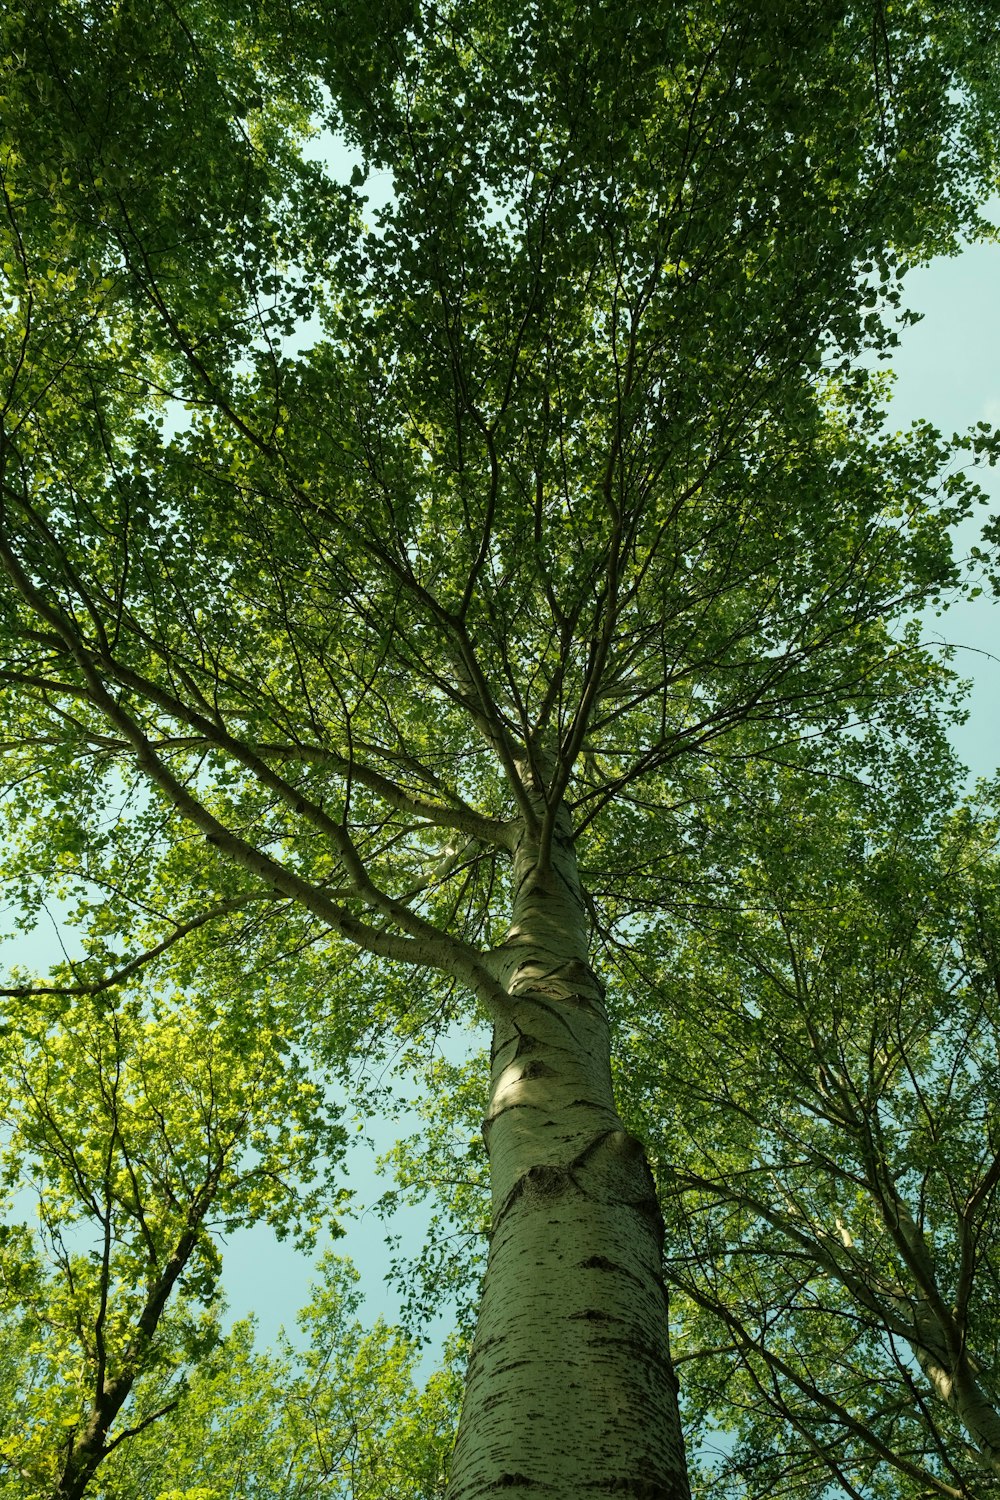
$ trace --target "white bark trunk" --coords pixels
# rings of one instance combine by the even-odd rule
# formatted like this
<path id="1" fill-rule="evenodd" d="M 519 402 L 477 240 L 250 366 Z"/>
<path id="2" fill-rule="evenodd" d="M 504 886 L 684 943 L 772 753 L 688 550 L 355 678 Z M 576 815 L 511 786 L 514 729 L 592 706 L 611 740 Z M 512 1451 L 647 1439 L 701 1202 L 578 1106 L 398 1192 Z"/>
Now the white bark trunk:
<path id="1" fill-rule="evenodd" d="M 994 1476 L 1000 1475 L 1000 1412 L 983 1387 L 978 1366 L 967 1345 L 964 1332 L 936 1285 L 933 1256 L 906 1203 L 894 1188 L 887 1195 L 880 1194 L 885 1224 L 907 1251 L 917 1282 L 923 1285 L 916 1298 L 904 1297 L 897 1302 L 904 1319 L 913 1323 L 914 1335 L 910 1342 L 914 1356 L 938 1397 L 952 1409 L 979 1453 L 984 1467 Z"/>
<path id="2" fill-rule="evenodd" d="M 943 1328 L 925 1302 L 910 1310 L 918 1333 L 911 1345 L 919 1366 L 933 1387 L 937 1396 L 955 1413 L 969 1438 L 979 1451 L 984 1466 L 994 1475 L 1000 1476 L 1000 1413 L 982 1388 L 973 1359 L 967 1349 L 959 1348 L 953 1355 L 948 1348 L 948 1330 Z"/>
<path id="3" fill-rule="evenodd" d="M 493 1210 L 491 1246 L 448 1498 L 468 1500 L 502 1491 L 512 1499 L 614 1494 L 652 1500 L 687 1500 L 688 1488 L 668 1338 L 666 1293 L 661 1275 L 662 1222 L 644 1149 L 621 1125 L 612 1097 L 609 1026 L 599 985 L 586 962 L 588 934 L 572 845 L 563 826 L 547 876 L 535 874 L 535 851 L 525 843 L 516 851 L 513 922 L 498 959 L 513 1007 L 495 1030 L 491 1094 L 484 1130 L 491 1161 Z"/>

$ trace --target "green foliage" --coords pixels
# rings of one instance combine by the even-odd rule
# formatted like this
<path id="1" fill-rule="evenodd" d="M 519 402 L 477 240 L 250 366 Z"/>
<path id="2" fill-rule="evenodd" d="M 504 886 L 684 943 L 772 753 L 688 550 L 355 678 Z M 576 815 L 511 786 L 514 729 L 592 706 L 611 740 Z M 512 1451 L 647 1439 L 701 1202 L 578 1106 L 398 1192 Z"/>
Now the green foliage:
<path id="1" fill-rule="evenodd" d="M 400 1201 L 413 1205 L 429 1200 L 434 1206 L 423 1245 L 416 1250 L 396 1237 L 391 1274 L 400 1298 L 401 1318 L 418 1339 L 433 1318 L 444 1311 L 454 1318 L 465 1336 L 471 1339 L 489 1229 L 489 1166 L 481 1129 L 482 1103 L 487 1086 L 487 1059 L 480 1054 L 458 1064 L 439 1055 L 421 1065 L 417 1058 L 406 1059 L 422 1081 L 416 1111 L 422 1123 L 417 1132 L 398 1140 L 380 1162 L 381 1171 L 392 1174 L 395 1184 L 378 1202 L 379 1213 L 389 1218 Z"/>
<path id="2" fill-rule="evenodd" d="M 176 1403 L 157 1421 L 109 1454 L 88 1491 L 97 1500 L 302 1500 L 319 1495 L 375 1500 L 391 1493 L 403 1500 L 431 1500 L 443 1494 L 460 1386 L 454 1350 L 441 1370 L 418 1382 L 413 1345 L 380 1321 L 366 1331 L 358 1320 L 357 1274 L 347 1263 L 327 1254 L 317 1266 L 323 1281 L 300 1315 L 297 1339 L 280 1338 L 273 1352 L 256 1348 L 252 1322 L 242 1322 L 207 1343 L 179 1389 L 162 1370 L 151 1375 L 146 1387 L 163 1405 L 172 1390 Z M 0 1494 L 21 1500 L 29 1493 L 42 1493 L 40 1471 L 28 1469 L 21 1452 L 19 1469 L 10 1463 L 0 1476 Z M 8 1348 L 6 1367 L 24 1381 L 33 1367 L 40 1389 L 47 1377 L 31 1364 L 39 1353 L 15 1343 Z"/>
<path id="3" fill-rule="evenodd" d="M 58 1471 L 77 1444 L 87 1446 L 97 1423 L 99 1456 L 119 1409 L 124 1429 L 136 1431 L 184 1396 L 189 1372 L 218 1344 L 219 1235 L 261 1221 L 309 1246 L 346 1194 L 336 1182 L 346 1136 L 320 1082 L 296 1055 L 287 1016 L 263 988 L 242 1009 L 210 995 L 172 991 L 96 997 L 37 991 L 8 999 L 0 1054 L 2 1065 L 3 1178 L 16 1216 L 34 1208 L 34 1219 L 5 1228 L 1 1314 L 15 1383 L 0 1420 L 0 1470 L 38 1495 L 54 1490 Z"/>
<path id="4" fill-rule="evenodd" d="M 627 958 L 636 980 L 650 985 L 650 1004 L 635 1003 L 621 1091 L 651 1144 L 668 1222 L 668 1273 L 676 1288 L 677 1358 L 693 1424 L 730 1435 L 719 1457 L 707 1443 L 699 1459 L 705 1495 L 982 1495 L 994 1484 L 991 1449 L 934 1371 L 975 1382 L 996 1424 L 999 1345 L 996 1273 L 1000 1243 L 1000 1146 L 993 1107 L 998 1082 L 996 819 L 967 807 L 933 821 L 883 806 L 879 823 L 863 817 L 864 801 L 799 786 L 798 815 L 778 828 L 764 803 L 731 907 L 704 911 L 686 927 L 646 932 Z"/>
<path id="5" fill-rule="evenodd" d="M 553 840 L 572 825 L 629 1100 L 708 1237 L 691 1263 L 728 1276 L 734 1238 L 766 1249 L 784 1342 L 814 1352 L 847 1303 L 807 1314 L 780 1281 L 791 1255 L 763 1208 L 724 1196 L 747 1173 L 811 1173 L 810 1224 L 863 1223 L 868 1284 L 908 1286 L 865 1195 L 891 1178 L 918 1227 L 946 1218 L 987 1074 L 935 1074 L 934 1048 L 973 1048 L 974 1018 L 972 969 L 933 967 L 959 940 L 952 907 L 922 907 L 917 929 L 882 930 L 935 860 L 915 827 L 942 802 L 942 731 L 956 688 L 912 624 L 915 609 L 965 586 L 951 532 L 984 498 L 967 469 L 996 458 L 995 435 L 882 430 L 883 380 L 870 371 L 897 344 L 901 282 L 909 268 L 986 230 L 980 207 L 995 186 L 1000 37 L 983 6 L 727 0 L 594 7 L 544 0 L 532 7 L 185 0 L 164 7 L 33 0 L 0 19 L 0 372 L 0 703 L 5 883 L 27 926 L 53 894 L 68 904 L 81 952 L 48 977 L 11 976 L 2 1081 L 9 1182 L 38 1181 L 43 1230 L 9 1237 L 11 1342 L 35 1373 L 17 1398 L 74 1434 L 62 1480 L 55 1446 L 18 1414 L 3 1439 L 9 1462 L 67 1500 L 157 1439 L 142 1423 L 174 1399 L 236 1401 L 201 1314 L 219 1274 L 211 1228 L 261 1220 L 309 1240 L 330 1201 L 342 1141 L 326 1092 L 374 1060 L 497 1012 L 511 901 L 510 853 L 523 833 L 545 871 Z M 474 1070 L 439 1066 L 428 1074 L 429 1177 L 455 1177 L 454 1223 L 479 1229 L 483 1160 L 471 1150 Z M 881 1177 L 853 1159 L 852 1114 L 819 1104 L 789 1145 L 777 1106 L 818 1069 L 824 1099 L 861 1064 L 887 1153 Z M 778 1368 L 753 1346 L 730 1383 L 727 1339 L 695 1402 L 718 1423 L 715 1391 L 741 1392 L 734 1423 L 769 1487 L 781 1483 L 759 1382 Z M 906 765 L 905 863 L 862 798 L 824 801 L 828 781 L 850 787 L 880 759 L 883 791 Z M 278 1426 L 306 1467 L 326 1464 L 315 1431 L 345 1431 L 340 1392 L 366 1368 L 356 1339 L 354 1363 L 311 1391 L 314 1436 Z M 394 1455 L 379 1484 L 433 1494 L 440 1450 L 412 1441 L 382 1412 L 372 1422 Z M 236 1334 L 228 1352 L 262 1391 L 314 1377 L 287 1352 L 269 1363 Z M 682 1156 L 689 1119 L 733 1094 L 716 1160 Z M 142 1486 L 198 1495 L 218 1482 L 192 1459 Z M 389 1387 L 410 1356 L 378 1332 L 369 1355 Z M 912 1415 L 888 1410 L 863 1420 L 916 1452 Z M 843 1204 L 823 1186 L 826 1159 L 867 1185 Z M 454 1286 L 462 1263 L 438 1249 L 431 1273 Z M 260 1418 L 261 1473 L 273 1474 L 272 1420 Z M 916 1079 L 947 1146 L 918 1122 Z M 881 1358 L 877 1321 L 852 1366 Z M 412 1153 L 399 1150 L 403 1192 L 419 1185 Z M 707 1081 L 732 1048 L 743 1073 Z M 840 1404 L 860 1410 L 854 1374 Z"/>
<path id="6" fill-rule="evenodd" d="M 174 1486 L 208 1500 L 302 1500 L 319 1495 L 372 1500 L 392 1494 L 403 1500 L 431 1500 L 443 1494 L 460 1386 L 455 1359 L 420 1383 L 416 1378 L 414 1345 L 379 1321 L 367 1332 L 358 1321 L 357 1273 L 346 1263 L 326 1255 L 317 1267 L 322 1279 L 299 1317 L 299 1333 L 294 1342 L 282 1336 L 273 1352 L 256 1349 L 252 1323 L 238 1323 L 192 1376 L 183 1404 L 165 1422 L 128 1446 L 101 1477 L 108 1496 L 165 1498 Z"/>

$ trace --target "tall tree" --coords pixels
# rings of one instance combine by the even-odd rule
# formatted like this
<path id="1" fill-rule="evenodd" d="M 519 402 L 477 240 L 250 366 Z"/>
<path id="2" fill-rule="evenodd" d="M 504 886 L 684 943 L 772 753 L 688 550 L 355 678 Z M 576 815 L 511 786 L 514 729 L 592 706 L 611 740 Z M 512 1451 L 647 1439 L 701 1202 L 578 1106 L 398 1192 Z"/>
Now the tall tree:
<path id="1" fill-rule="evenodd" d="M 711 830 L 720 876 L 710 898 L 690 888 L 665 918 L 650 919 L 604 951 L 604 974 L 632 997 L 620 1020 L 630 1039 L 616 1070 L 618 1103 L 631 1128 L 646 1140 L 667 1221 L 666 1269 L 685 1426 L 695 1435 L 695 1491 L 722 1497 L 941 1497 L 976 1500 L 996 1489 L 1000 1351 L 996 1272 L 1000 1257 L 1000 1144 L 994 1119 L 999 1057 L 997 819 L 985 795 L 953 809 L 939 799 L 949 783 L 925 763 L 895 766 L 881 792 L 859 774 L 828 781 L 782 769 L 785 796 L 776 799 L 770 778 L 743 782 L 743 806 Z M 402 1191 L 436 1197 L 439 1225 L 451 1224 L 405 1266 L 421 1311 L 463 1284 L 489 1193 L 478 1161 L 467 1152 L 481 1062 L 451 1068 L 447 1106 L 426 1102 L 424 1128 L 391 1153 Z"/>
<path id="2" fill-rule="evenodd" d="M 5 17 L 3 418 L 0 606 L 15 867 L 29 894 L 55 857 L 89 891 L 114 892 L 94 942 L 121 967 L 183 954 L 192 923 L 210 936 L 222 907 L 267 899 L 259 959 L 309 948 L 330 968 L 331 1047 L 350 1048 L 414 1011 L 486 1019 L 493 1028 L 492 1080 L 485 1113 L 493 1198 L 492 1240 L 449 1492 L 687 1494 L 661 1269 L 662 1219 L 642 1144 L 621 1122 L 611 1084 L 612 1031 L 593 941 L 667 905 L 698 860 L 702 812 L 739 800 L 740 767 L 782 759 L 817 767 L 853 719 L 907 726 L 935 674 L 894 620 L 956 579 L 947 530 L 971 495 L 932 429 L 885 439 L 866 360 L 890 347 L 900 274 L 975 225 L 994 170 L 996 35 L 978 6 L 703 3 L 591 8 L 553 0 L 522 10 L 479 4 L 340 6 L 189 0 L 158 8 L 39 1 Z M 350 185 L 301 152 L 310 117 L 343 136 L 357 158 Z M 365 225 L 363 186 L 381 173 L 392 195 Z"/>

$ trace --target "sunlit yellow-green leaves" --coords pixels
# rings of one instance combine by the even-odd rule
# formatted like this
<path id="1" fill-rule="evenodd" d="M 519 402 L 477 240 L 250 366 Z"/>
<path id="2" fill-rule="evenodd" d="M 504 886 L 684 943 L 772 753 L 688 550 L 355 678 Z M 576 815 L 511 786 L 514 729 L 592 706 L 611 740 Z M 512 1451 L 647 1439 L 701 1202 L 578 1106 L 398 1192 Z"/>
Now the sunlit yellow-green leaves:
<path id="1" fill-rule="evenodd" d="M 150 992 L 71 997 L 40 993 L 6 999 L 2 1059 L 3 1172 L 13 1215 L 24 1217 L 28 1238 L 9 1235 L 0 1314 L 20 1339 L 26 1377 L 4 1411 L 3 1452 L 14 1471 L 31 1472 L 41 1494 L 53 1483 L 70 1447 L 98 1410 L 98 1395 L 120 1383 L 131 1393 L 122 1421 L 127 1427 L 169 1405 L 184 1389 L 187 1371 L 217 1343 L 221 1234 L 261 1221 L 310 1245 L 320 1229 L 336 1228 L 333 1217 L 344 1194 L 335 1177 L 345 1137 L 318 1077 L 295 1057 L 293 1033 L 263 989 L 248 1012 L 227 1005 L 225 995 Z"/>

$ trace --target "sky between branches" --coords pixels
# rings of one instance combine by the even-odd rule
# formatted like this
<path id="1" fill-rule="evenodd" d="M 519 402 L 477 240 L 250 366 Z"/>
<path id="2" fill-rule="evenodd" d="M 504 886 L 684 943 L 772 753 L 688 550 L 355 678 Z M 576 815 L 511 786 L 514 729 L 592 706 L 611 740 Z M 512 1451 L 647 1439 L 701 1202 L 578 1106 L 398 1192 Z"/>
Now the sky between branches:
<path id="1" fill-rule="evenodd" d="M 959 258 L 941 259 L 911 275 L 908 305 L 926 315 L 920 324 L 904 330 L 892 367 L 896 377 L 889 414 L 890 427 L 904 427 L 917 418 L 929 419 L 947 435 L 983 420 L 1000 425 L 1000 243 L 968 247 Z M 972 682 L 969 722 L 957 733 L 956 744 L 972 779 L 997 773 L 1000 762 L 1000 605 L 985 593 L 975 601 L 957 603 L 938 619 L 930 612 L 926 622 L 927 637 L 955 645 L 954 669 Z M 257 1312 L 262 1340 L 268 1340 L 282 1323 L 291 1328 L 297 1308 L 305 1301 L 310 1269 L 289 1246 L 277 1244 L 265 1228 L 234 1234 L 225 1253 L 224 1285 L 233 1317 Z M 390 1259 L 384 1244 L 385 1226 L 370 1212 L 354 1224 L 336 1249 L 354 1258 L 362 1272 L 369 1316 L 397 1317 L 397 1300 L 383 1281 Z M 361 1202 L 372 1201 L 388 1185 L 374 1176 L 372 1154 L 358 1151 L 351 1183 Z M 1000 469 L 984 469 L 978 478 L 996 506 L 1000 506 Z M 422 1231 L 420 1214 L 402 1214 L 395 1232 L 413 1236 Z M 976 541 L 982 523 L 979 519 L 962 534 L 962 546 Z"/>
<path id="2" fill-rule="evenodd" d="M 910 274 L 907 302 L 924 315 L 922 323 L 904 330 L 892 367 L 896 376 L 889 413 L 890 428 L 905 427 L 918 417 L 929 420 L 947 436 L 983 420 L 1000 426 L 1000 244 L 981 244 Z M 954 667 L 971 684 L 968 724 L 956 732 L 956 746 L 974 778 L 996 774 L 1000 761 L 1000 605 L 986 592 L 978 600 L 959 602 L 939 617 L 930 612 L 925 621 L 926 638 L 955 646 Z M 313 1265 L 288 1244 L 279 1244 L 265 1225 L 232 1235 L 223 1250 L 223 1285 L 232 1319 L 256 1313 L 261 1343 L 271 1343 L 280 1325 L 293 1330 L 296 1312 L 307 1300 Z M 367 1319 L 398 1317 L 398 1299 L 384 1280 L 391 1260 L 384 1236 L 393 1231 L 412 1241 L 424 1231 L 424 1215 L 409 1209 L 390 1227 L 369 1210 L 348 1225 L 348 1235 L 333 1248 L 355 1260 L 362 1274 Z M 3 963 L 29 966 L 43 973 L 74 945 L 72 933 L 60 934 L 56 911 L 30 935 L 8 939 L 0 952 Z M 397 1127 L 390 1123 L 375 1149 L 361 1144 L 352 1156 L 350 1183 L 360 1208 L 371 1204 L 390 1185 L 375 1175 L 375 1156 L 395 1139 Z M 985 470 L 978 476 L 995 509 L 1000 505 L 1000 470 Z M 962 530 L 960 552 L 976 541 L 982 520 Z M 10 913 L 0 917 L 0 930 L 11 931 Z"/>

